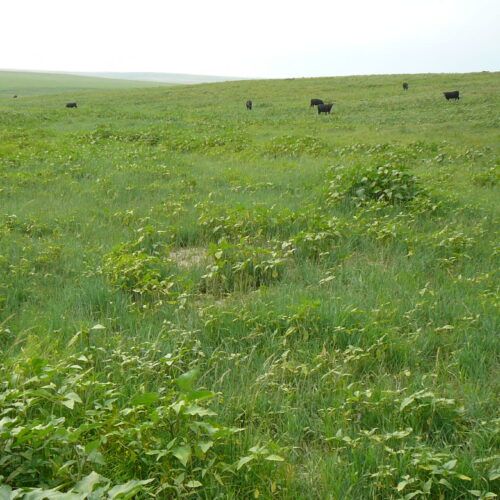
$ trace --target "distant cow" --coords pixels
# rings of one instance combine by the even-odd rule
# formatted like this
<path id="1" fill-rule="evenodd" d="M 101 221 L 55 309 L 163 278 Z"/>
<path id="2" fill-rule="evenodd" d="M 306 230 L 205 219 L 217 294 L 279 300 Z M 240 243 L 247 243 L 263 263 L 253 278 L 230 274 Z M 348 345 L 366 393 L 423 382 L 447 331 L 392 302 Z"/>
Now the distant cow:
<path id="1" fill-rule="evenodd" d="M 318 104 L 318 114 L 324 113 L 329 114 L 333 106 L 333 104 Z"/>
<path id="2" fill-rule="evenodd" d="M 69 102 L 66 104 L 66 108 L 77 108 L 77 103 L 75 102 Z"/>
<path id="3" fill-rule="evenodd" d="M 325 103 L 320 99 L 311 99 L 310 103 L 310 107 L 312 107 Z"/>
<path id="4" fill-rule="evenodd" d="M 406 82 L 405 82 L 401 85 L 403 86 L 403 90 L 407 91 L 409 87 L 408 83 Z"/>
<path id="5" fill-rule="evenodd" d="M 17 98 L 18 96 L 17 95 L 13 95 L 13 98 Z"/>
<path id="6" fill-rule="evenodd" d="M 247 110 L 252 110 L 252 104 L 253 106 L 252 100 L 247 100 L 246 102 L 246 106 Z"/>
<path id="7" fill-rule="evenodd" d="M 459 100 L 459 91 L 450 91 L 448 92 L 444 92 L 444 97 L 445 95 L 446 100 Z"/>

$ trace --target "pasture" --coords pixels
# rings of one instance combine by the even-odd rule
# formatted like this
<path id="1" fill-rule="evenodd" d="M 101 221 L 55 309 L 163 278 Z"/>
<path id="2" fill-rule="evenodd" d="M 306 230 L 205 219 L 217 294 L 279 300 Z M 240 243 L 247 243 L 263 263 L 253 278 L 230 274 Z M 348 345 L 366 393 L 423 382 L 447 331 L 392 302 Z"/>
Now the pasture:
<path id="1" fill-rule="evenodd" d="M 80 76 L 69 74 L 24 72 L 0 70 L 0 98 L 9 98 L 16 94 L 20 98 L 26 96 L 56 94 L 63 92 L 68 94 L 77 92 L 81 95 L 83 91 L 107 90 L 114 90 L 134 88 L 156 87 L 167 84 L 163 83 L 140 82 L 124 79 L 99 78 L 91 76 Z"/>
<path id="2" fill-rule="evenodd" d="M 48 85 L 33 75 L 18 99 L 11 97 L 14 76 L 0 72 L 0 498 L 18 498 L 31 491 L 34 498 L 309 498 L 326 499 L 495 498 L 500 488 L 498 339 L 500 112 L 499 73 L 379 76 L 247 81 L 164 87 L 138 82 L 90 89 L 76 77 Z M 330 115 L 320 115 L 308 105 L 312 97 L 335 103 Z M 442 92 L 460 89 L 460 102 L 446 101 Z M 66 102 L 75 100 L 79 108 L 65 109 Z"/>

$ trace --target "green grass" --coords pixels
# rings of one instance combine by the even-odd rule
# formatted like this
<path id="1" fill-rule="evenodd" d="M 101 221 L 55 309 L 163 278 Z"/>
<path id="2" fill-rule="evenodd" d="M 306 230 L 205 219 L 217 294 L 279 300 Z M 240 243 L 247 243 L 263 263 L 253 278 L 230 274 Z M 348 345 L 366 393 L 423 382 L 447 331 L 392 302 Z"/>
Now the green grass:
<path id="1" fill-rule="evenodd" d="M 83 76 L 93 76 L 101 78 L 103 77 L 107 78 L 131 80 L 157 82 L 161 82 L 169 84 L 187 84 L 210 83 L 237 80 L 242 80 L 242 78 L 207 75 L 200 75 L 172 73 L 130 72 L 131 73 L 108 72 L 98 72 L 94 73 L 82 73 Z"/>
<path id="2" fill-rule="evenodd" d="M 22 99 L 0 98 L 0 492 L 43 490 L 49 499 L 58 497 L 54 489 L 75 495 L 114 498 L 192 496 L 203 498 L 493 498 L 499 490 L 498 393 L 498 271 L 500 78 L 498 72 L 456 75 L 405 75 L 234 82 L 151 88 L 85 87 L 78 79 L 48 83 L 31 75 Z M 336 102 L 331 116 L 320 116 L 308 106 L 312 97 Z M 460 89 L 460 102 L 447 102 L 441 92 Z M 0 72 L 0 89 L 12 88 L 12 76 Z M 78 109 L 63 108 L 69 95 L 80 103 Z M 248 98 L 255 102 L 251 113 L 244 108 Z M 401 82 L 409 81 L 411 90 L 403 92 Z"/>
<path id="3" fill-rule="evenodd" d="M 20 98 L 36 95 L 56 94 L 64 92 L 72 93 L 76 95 L 84 91 L 93 90 L 112 90 L 151 87 L 157 87 L 168 84 L 164 83 L 139 81 L 123 79 L 102 78 L 98 77 L 51 73 L 24 72 L 0 70 L 0 99 L 5 98 L 11 98 L 16 95 Z"/>

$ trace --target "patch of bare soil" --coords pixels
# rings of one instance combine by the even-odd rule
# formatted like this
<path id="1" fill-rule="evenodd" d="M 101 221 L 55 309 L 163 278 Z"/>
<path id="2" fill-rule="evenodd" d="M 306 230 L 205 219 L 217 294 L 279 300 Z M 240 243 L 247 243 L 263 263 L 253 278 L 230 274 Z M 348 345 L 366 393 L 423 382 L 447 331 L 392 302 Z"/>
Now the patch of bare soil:
<path id="1" fill-rule="evenodd" d="M 207 257 L 207 252 L 205 248 L 201 247 L 187 247 L 175 249 L 170 252 L 169 258 L 173 260 L 178 266 L 185 268 L 189 268 L 202 265 L 206 263 Z"/>

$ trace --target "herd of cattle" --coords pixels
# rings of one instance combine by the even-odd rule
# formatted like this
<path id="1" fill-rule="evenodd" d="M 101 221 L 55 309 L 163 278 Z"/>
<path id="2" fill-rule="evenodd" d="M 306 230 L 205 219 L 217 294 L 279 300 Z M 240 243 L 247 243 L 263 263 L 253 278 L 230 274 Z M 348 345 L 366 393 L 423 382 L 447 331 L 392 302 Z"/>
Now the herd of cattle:
<path id="1" fill-rule="evenodd" d="M 332 108 L 334 103 L 330 103 L 326 104 L 321 99 L 313 98 L 310 102 L 310 107 L 314 107 L 317 106 L 318 114 L 330 114 Z M 449 91 L 443 93 L 446 100 L 459 100 L 459 91 L 458 90 L 454 91 Z M 252 100 L 246 100 L 246 106 L 247 110 L 252 110 L 253 103 Z M 402 85 L 404 91 L 408 91 L 409 85 L 406 81 Z"/>
<path id="2" fill-rule="evenodd" d="M 318 114 L 330 114 L 332 108 L 334 103 L 324 103 L 322 99 L 313 98 L 310 102 L 310 107 L 313 107 L 317 106 Z M 443 93 L 446 100 L 459 100 L 459 90 L 449 91 Z M 76 102 L 66 102 L 66 108 L 76 108 L 78 107 Z M 252 100 L 246 100 L 246 110 L 252 110 L 253 104 Z M 402 85 L 404 91 L 408 91 L 409 85 L 406 81 Z M 18 96 L 14 94 L 13 98 L 17 98 Z"/>

